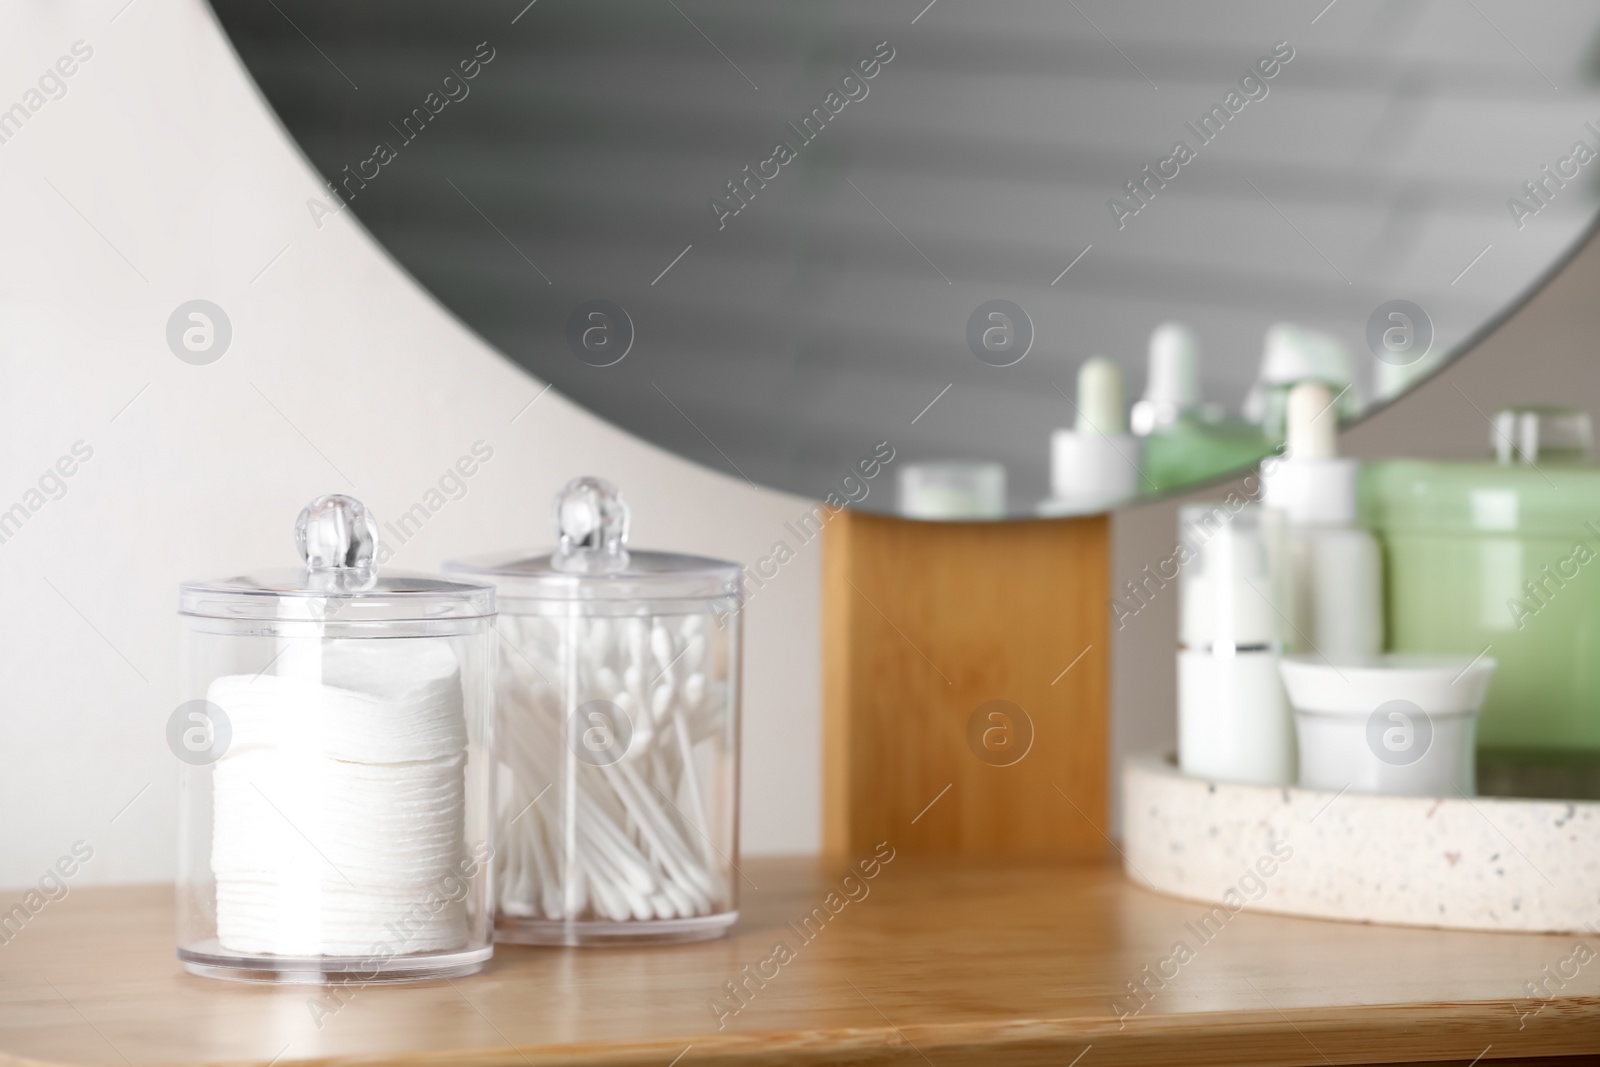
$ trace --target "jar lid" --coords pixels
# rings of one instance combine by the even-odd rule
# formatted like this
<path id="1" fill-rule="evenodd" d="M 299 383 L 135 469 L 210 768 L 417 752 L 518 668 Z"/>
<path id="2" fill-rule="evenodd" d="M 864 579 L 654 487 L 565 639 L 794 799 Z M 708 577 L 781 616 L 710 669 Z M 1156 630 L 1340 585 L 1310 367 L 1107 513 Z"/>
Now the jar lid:
<path id="1" fill-rule="evenodd" d="M 1405 460 L 1390 460 L 1364 464 L 1360 480 L 1361 506 L 1365 521 L 1379 531 L 1436 532 L 1450 534 L 1508 534 L 1583 539 L 1599 536 L 1588 528 L 1600 517 L 1600 467 L 1540 462 L 1511 464 Z"/>
<path id="2" fill-rule="evenodd" d="M 295 524 L 295 540 L 305 567 L 276 569 L 207 581 L 188 581 L 180 584 L 180 613 L 204 618 L 273 621 L 291 620 L 347 624 L 488 618 L 497 613 L 493 587 L 407 572 L 378 573 L 378 523 L 369 509 L 352 497 L 335 494 L 318 497 L 303 509 Z"/>
<path id="3" fill-rule="evenodd" d="M 559 541 L 555 549 L 513 551 L 476 556 L 446 563 L 444 570 L 496 582 L 502 606 L 510 608 L 515 600 L 647 600 L 706 599 L 738 596 L 741 566 L 732 562 L 682 554 L 633 550 L 627 548 L 630 514 L 617 488 L 596 477 L 579 477 L 571 481 L 553 498 L 552 521 Z"/>

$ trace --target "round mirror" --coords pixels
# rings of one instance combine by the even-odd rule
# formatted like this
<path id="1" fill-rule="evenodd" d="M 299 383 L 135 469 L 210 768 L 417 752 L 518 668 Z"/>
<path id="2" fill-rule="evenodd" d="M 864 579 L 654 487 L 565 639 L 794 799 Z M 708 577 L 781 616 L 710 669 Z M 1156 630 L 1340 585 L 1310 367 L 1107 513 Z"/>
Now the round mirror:
<path id="1" fill-rule="evenodd" d="M 1283 394 L 1306 377 L 1328 382 L 1346 421 L 1406 390 L 1522 301 L 1581 242 L 1595 214 L 1600 134 L 1596 7 L 1584 2 L 1366 0 L 964 3 L 954 0 L 837 4 L 670 0 L 421 4 L 212 1 L 247 68 L 330 188 L 313 215 L 349 210 L 437 298 L 508 357 L 617 426 L 734 477 L 832 502 L 938 519 L 1087 512 L 1239 470 L 1281 443 Z"/>

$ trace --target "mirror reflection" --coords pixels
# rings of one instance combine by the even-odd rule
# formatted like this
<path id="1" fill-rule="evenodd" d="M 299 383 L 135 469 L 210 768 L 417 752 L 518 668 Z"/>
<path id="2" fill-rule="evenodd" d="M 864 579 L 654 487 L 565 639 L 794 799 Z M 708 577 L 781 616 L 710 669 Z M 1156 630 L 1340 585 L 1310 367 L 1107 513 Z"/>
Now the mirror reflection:
<path id="1" fill-rule="evenodd" d="M 934 519 L 1092 512 L 1241 469 L 1283 443 L 1287 391 L 1306 379 L 1329 386 L 1333 417 L 1347 421 L 1404 392 L 1515 307 L 1581 240 L 1594 217 L 1600 132 L 1594 52 L 1600 11 L 1576 0 L 1538 5 L 1388 0 L 962 4 L 953 0 L 839 4 L 714 0 L 420 4 L 213 1 L 241 59 L 329 187 L 318 215 L 350 212 L 435 296 L 512 360 L 618 426 L 733 477 L 822 499 Z"/>

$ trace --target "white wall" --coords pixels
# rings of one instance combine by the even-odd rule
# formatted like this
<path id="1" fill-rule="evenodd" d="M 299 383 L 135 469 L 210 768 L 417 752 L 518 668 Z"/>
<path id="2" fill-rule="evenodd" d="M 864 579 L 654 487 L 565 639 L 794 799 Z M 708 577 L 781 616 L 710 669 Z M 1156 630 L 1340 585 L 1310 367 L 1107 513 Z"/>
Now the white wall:
<path id="1" fill-rule="evenodd" d="M 451 318 L 379 249 L 347 212 L 316 226 L 305 201 L 324 191 L 243 74 L 202 0 L 11 0 L 0 9 L 0 110 L 17 101 L 79 39 L 94 53 L 0 150 L 0 511 L 17 502 L 79 440 L 94 453 L 0 550 L 0 888 L 29 884 L 78 838 L 96 850 L 79 883 L 166 880 L 174 873 L 176 765 L 163 736 L 176 696 L 176 582 L 296 563 L 291 523 L 307 499 L 328 491 L 352 492 L 387 517 L 410 507 L 480 438 L 495 456 L 396 556 L 392 566 L 427 570 L 457 553 L 548 542 L 548 499 L 572 475 L 594 472 L 621 485 L 633 510 L 636 543 L 748 561 L 763 555 L 807 504 L 680 461 L 594 418 L 552 391 L 511 422 L 542 387 Z M 820 847 L 817 549 L 811 546 L 769 583 L 747 612 L 743 842 L 748 853 L 810 851 Z M 194 297 L 220 304 L 233 324 L 232 346 L 209 367 L 181 363 L 165 342 L 168 315 Z"/>

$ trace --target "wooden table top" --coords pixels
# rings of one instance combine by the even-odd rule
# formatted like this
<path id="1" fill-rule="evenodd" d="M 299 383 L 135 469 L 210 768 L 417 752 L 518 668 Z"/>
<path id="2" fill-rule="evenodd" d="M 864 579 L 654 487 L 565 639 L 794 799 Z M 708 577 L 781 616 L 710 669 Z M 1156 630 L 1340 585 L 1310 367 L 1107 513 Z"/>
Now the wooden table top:
<path id="1" fill-rule="evenodd" d="M 529 1067 L 553 1063 L 695 1067 L 702 1064 L 1036 1064 L 1040 1065 L 1384 1063 L 1600 1054 L 1600 937 L 1466 933 L 1289 919 L 1245 911 L 1200 929 L 1207 906 L 1138 889 L 1108 863 L 1035 865 L 990 861 L 935 862 L 899 855 L 868 881 L 840 882 L 847 865 L 809 859 L 748 860 L 741 922 L 726 940 L 673 947 L 584 949 L 500 947 L 485 973 L 451 982 L 349 988 L 341 1002 L 324 1000 L 325 989 L 226 983 L 187 976 L 173 956 L 170 887 L 82 888 L 47 906 L 0 950 L 0 1064 L 381 1064 Z M 723 983 L 744 980 L 745 967 L 770 975 L 735 1014 Z M 839 909 L 808 942 L 788 924 L 829 905 Z M 1147 1002 L 1141 1007 L 1125 983 L 1144 980 L 1149 967 Z M 1545 982 L 1549 1002 L 1529 997 L 1529 982 Z"/>

